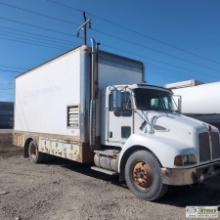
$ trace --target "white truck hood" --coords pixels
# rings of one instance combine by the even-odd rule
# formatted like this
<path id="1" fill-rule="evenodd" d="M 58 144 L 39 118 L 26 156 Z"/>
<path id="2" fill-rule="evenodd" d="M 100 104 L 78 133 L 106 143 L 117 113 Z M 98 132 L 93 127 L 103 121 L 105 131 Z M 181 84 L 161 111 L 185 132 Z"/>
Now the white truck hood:
<path id="1" fill-rule="evenodd" d="M 218 129 L 204 122 L 188 117 L 178 113 L 169 113 L 153 111 L 140 111 L 136 111 L 137 116 L 135 116 L 135 133 L 144 133 L 148 134 L 151 133 L 156 136 L 165 138 L 171 140 L 175 140 L 175 141 L 190 147 L 197 148 L 198 144 L 198 134 L 204 132 L 208 131 L 210 126 L 211 126 L 212 131 L 218 131 Z M 144 121 L 148 121 L 147 122 L 145 127 L 141 129 L 141 125 L 143 125 Z"/>

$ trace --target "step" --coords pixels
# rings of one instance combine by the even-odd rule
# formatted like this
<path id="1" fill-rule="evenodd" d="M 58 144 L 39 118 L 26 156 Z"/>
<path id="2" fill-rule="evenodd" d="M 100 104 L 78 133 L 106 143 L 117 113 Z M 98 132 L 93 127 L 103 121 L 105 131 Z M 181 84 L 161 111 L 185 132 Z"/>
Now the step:
<path id="1" fill-rule="evenodd" d="M 91 169 L 96 171 L 110 175 L 113 175 L 111 176 L 116 175 L 117 175 L 117 172 L 113 171 L 98 167 L 94 166 L 92 166 Z"/>

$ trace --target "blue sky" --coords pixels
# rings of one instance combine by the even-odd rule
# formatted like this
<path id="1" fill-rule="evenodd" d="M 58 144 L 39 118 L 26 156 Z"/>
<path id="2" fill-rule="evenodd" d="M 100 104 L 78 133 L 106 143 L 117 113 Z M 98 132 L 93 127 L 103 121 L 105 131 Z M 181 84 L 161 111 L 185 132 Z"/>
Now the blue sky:
<path id="1" fill-rule="evenodd" d="M 137 1 L 126 0 L 117 1 L 87 0 L 0 0 L 0 101 L 4 101 L 13 100 L 14 77 L 18 74 L 81 44 L 83 39 L 77 39 L 75 36 L 77 25 L 82 23 L 82 10 L 87 11 L 87 17 L 91 19 L 92 23 L 92 28 L 89 32 L 89 37 L 93 37 L 101 43 L 101 49 L 143 61 L 146 69 L 145 78 L 149 84 L 163 85 L 167 83 L 190 79 L 196 79 L 205 82 L 220 81 L 220 31 L 219 27 L 220 15 L 220 0 L 165 0 L 135 0 Z"/>

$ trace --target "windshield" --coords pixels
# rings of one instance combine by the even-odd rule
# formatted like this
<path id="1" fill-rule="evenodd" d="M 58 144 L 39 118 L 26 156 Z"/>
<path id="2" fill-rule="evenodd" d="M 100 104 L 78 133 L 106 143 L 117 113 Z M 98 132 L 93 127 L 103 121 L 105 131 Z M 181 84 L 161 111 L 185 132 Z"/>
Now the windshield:
<path id="1" fill-rule="evenodd" d="M 136 88 L 138 89 L 134 89 L 136 107 L 141 110 L 148 110 L 163 111 L 167 111 L 171 112 L 174 111 L 172 96 L 169 92 L 152 89 Z"/>

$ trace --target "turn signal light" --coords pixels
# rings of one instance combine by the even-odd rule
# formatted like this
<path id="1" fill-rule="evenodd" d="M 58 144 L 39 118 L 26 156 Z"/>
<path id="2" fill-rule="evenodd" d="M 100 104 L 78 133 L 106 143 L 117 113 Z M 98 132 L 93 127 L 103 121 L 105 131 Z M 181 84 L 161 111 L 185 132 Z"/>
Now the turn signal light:
<path id="1" fill-rule="evenodd" d="M 187 155 L 178 155 L 175 157 L 174 164 L 176 166 L 183 166 L 196 164 L 197 162 L 196 158 L 194 154 L 191 154 Z"/>

